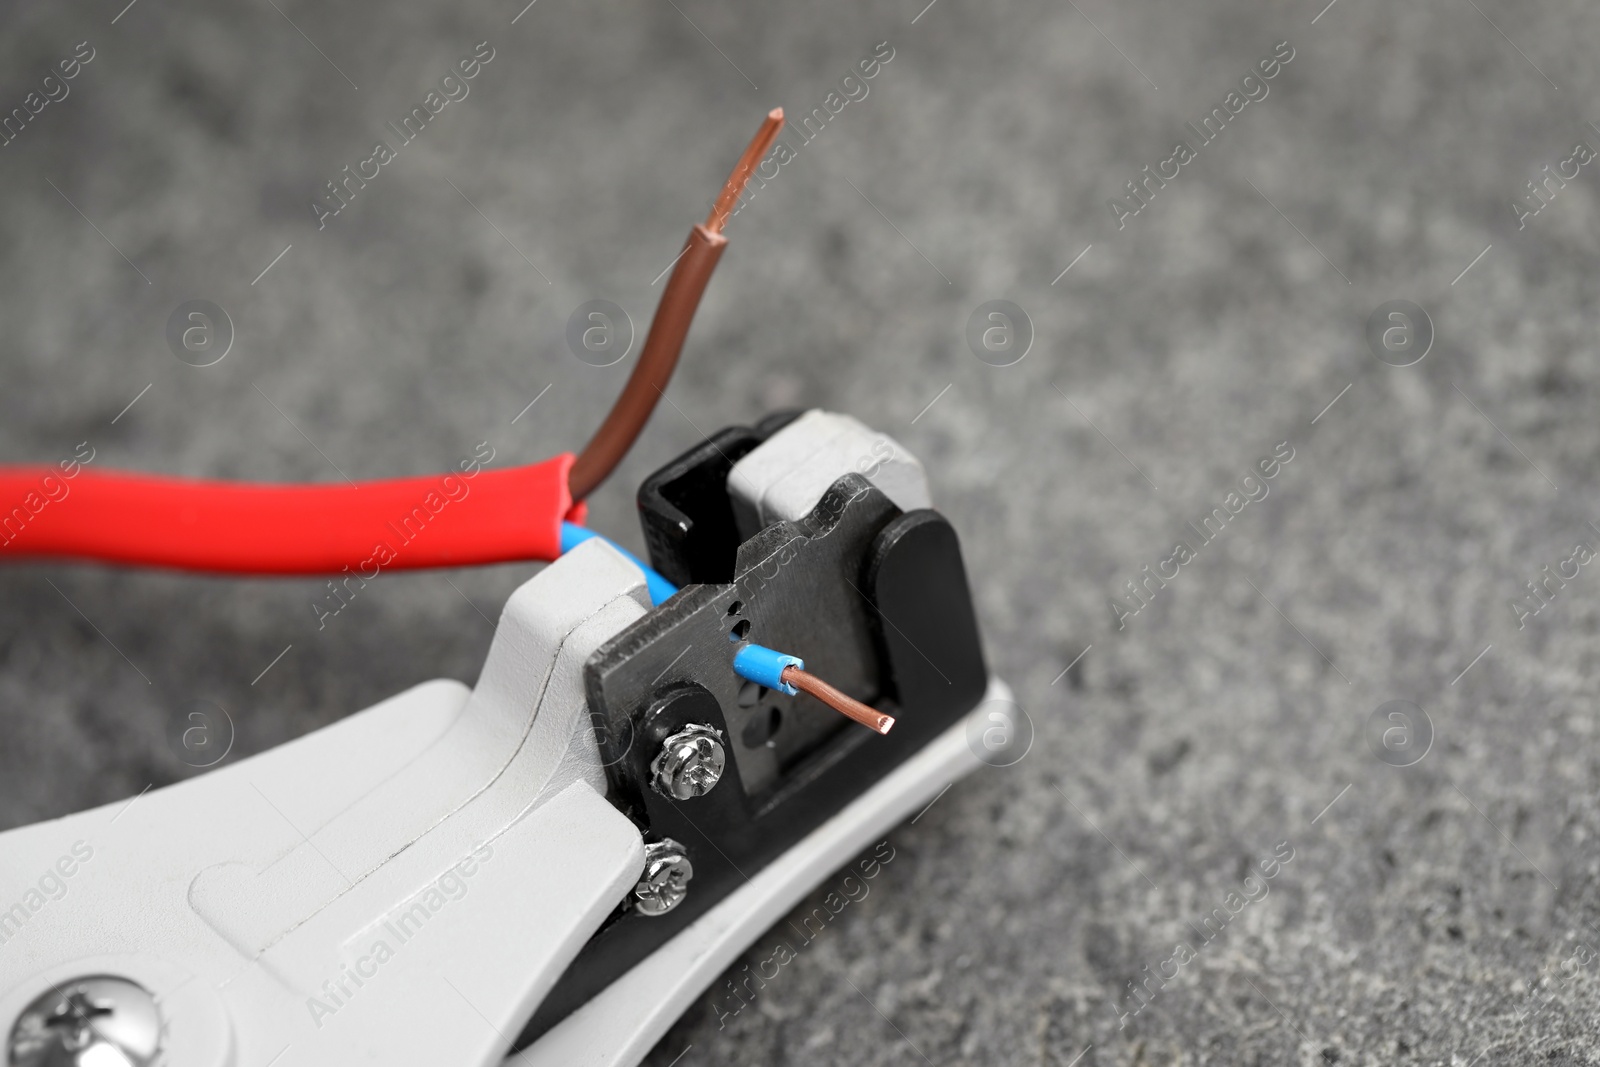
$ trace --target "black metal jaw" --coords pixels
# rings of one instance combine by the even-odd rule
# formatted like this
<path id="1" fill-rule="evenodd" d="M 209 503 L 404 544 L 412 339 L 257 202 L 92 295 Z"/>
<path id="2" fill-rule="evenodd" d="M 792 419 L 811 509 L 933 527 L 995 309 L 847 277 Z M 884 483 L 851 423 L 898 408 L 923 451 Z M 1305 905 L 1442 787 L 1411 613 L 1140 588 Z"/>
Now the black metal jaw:
<path id="1" fill-rule="evenodd" d="M 521 1035 L 516 1047 L 524 1047 L 676 934 L 975 707 L 987 687 L 987 674 L 959 545 L 952 526 L 934 510 L 902 512 L 858 473 L 841 476 L 803 521 L 774 523 L 739 545 L 724 485 L 730 465 L 779 427 L 770 420 L 758 430 L 730 428 L 662 469 L 645 482 L 638 496 L 653 566 L 667 576 L 693 583 L 600 648 L 585 666 L 586 689 L 613 802 L 639 825 L 648 840 L 672 839 L 687 847 L 695 872 L 687 897 L 673 911 L 652 917 L 624 907 L 585 946 Z M 898 718 L 890 734 L 880 737 L 809 698 L 759 690 L 733 673 L 732 658 L 746 640 L 801 656 L 818 675 Z M 720 782 L 703 796 L 678 802 L 650 786 L 650 763 L 667 737 L 690 724 L 710 725 L 725 737 L 730 763 Z"/>

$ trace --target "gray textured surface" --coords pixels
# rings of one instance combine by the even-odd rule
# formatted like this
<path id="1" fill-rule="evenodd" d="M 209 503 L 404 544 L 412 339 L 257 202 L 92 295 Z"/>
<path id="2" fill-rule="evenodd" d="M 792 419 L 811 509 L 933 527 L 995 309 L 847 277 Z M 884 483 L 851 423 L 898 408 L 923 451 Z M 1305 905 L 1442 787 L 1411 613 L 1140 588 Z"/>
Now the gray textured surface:
<path id="1" fill-rule="evenodd" d="M 1596 577 L 1586 569 L 1520 632 L 1508 601 L 1595 531 L 1597 202 L 1590 168 L 1519 233 L 1508 201 L 1594 129 L 1600 11 L 1572 0 L 1384 5 L 1368 0 L 1265 2 L 976 5 L 963 0 L 871 4 L 569 3 L 468 2 L 371 4 L 146 1 L 32 2 L 5 10 L 0 87 L 5 108 L 84 37 L 98 57 L 0 158 L 0 458 L 51 461 L 90 439 L 102 464 L 260 480 L 371 477 L 444 468 L 487 438 L 507 463 L 580 444 L 628 370 L 577 364 L 560 339 L 568 312 L 587 298 L 615 299 L 644 326 L 663 270 L 763 109 L 809 110 L 882 39 L 896 58 L 740 216 L 670 398 L 622 472 L 594 501 L 594 524 L 638 547 L 630 489 L 655 464 L 716 427 L 795 403 L 858 413 L 915 449 L 963 536 L 994 667 L 1013 682 L 1039 733 L 1024 762 L 965 781 L 892 839 L 896 860 L 725 1029 L 704 1002 L 656 1050 L 652 1063 L 1063 1064 L 1596 1063 L 1599 961 L 1562 973 L 1579 943 L 1597 944 Z M 239 723 L 236 757 L 263 750 L 427 677 L 474 677 L 499 605 L 528 568 L 386 577 L 316 633 L 312 582 L 235 582 L 67 567 L 0 569 L 0 826 L 22 825 L 185 777 L 167 738 L 193 700 L 220 700 Z M 498 49 L 483 75 L 341 216 L 317 233 L 307 199 L 481 39 Z M 1106 601 L 1281 440 L 1296 452 L 1271 488 L 1119 634 Z M 1119 233 L 1105 202 L 1285 38 L 1297 57 L 1231 127 Z M 1124 1030 L 1112 1004 L 1283 840 L 1296 850 L 1265 899 L 1248 907 Z M 1375 305 L 1398 297 L 1430 309 L 1439 339 L 1420 365 L 1396 371 L 1366 353 L 1362 325 Z M 223 304 L 239 328 L 233 352 L 205 371 L 175 361 L 161 338 L 171 308 L 196 296 Z M 1026 308 L 1039 335 L 1027 360 L 998 370 L 973 359 L 960 332 L 973 307 L 995 297 Z M 1373 708 L 1398 697 L 1424 706 L 1438 734 L 1422 763 L 1400 770 L 1376 761 L 1361 734 Z"/>

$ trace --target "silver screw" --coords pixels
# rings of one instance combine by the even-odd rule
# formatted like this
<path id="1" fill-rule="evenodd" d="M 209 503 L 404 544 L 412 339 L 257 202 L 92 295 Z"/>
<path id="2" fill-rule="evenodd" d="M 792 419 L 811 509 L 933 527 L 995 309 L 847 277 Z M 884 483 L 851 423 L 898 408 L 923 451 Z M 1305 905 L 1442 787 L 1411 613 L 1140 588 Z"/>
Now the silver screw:
<path id="1" fill-rule="evenodd" d="M 651 764 L 653 783 L 658 792 L 678 800 L 688 800 L 705 794 L 718 783 L 725 767 L 726 756 L 720 733 L 712 727 L 692 723 L 668 737 Z"/>
<path id="2" fill-rule="evenodd" d="M 8 1067 L 92 1067 L 99 1064 L 116 1064 L 131 1067 L 151 1067 L 156 1061 L 162 1038 L 161 1018 L 154 997 L 140 985 L 114 976 L 94 974 L 58 984 L 31 1002 L 19 1016 L 9 1035 Z"/>
<path id="3" fill-rule="evenodd" d="M 665 839 L 660 842 L 647 844 L 645 848 L 645 866 L 639 881 L 634 888 L 635 905 L 641 913 L 650 916 L 662 915 L 672 910 L 686 897 L 688 884 L 693 876 L 693 868 L 682 845 L 671 839 Z"/>

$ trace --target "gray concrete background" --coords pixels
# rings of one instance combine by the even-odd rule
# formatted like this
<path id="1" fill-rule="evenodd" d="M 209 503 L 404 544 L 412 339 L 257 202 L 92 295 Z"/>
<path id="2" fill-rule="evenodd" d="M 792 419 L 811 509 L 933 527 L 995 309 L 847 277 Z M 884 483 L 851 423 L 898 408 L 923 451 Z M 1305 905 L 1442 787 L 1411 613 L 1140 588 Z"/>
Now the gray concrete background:
<path id="1" fill-rule="evenodd" d="M 807 113 L 881 40 L 895 58 L 740 215 L 669 398 L 631 458 L 593 501 L 594 525 L 638 548 L 630 495 L 644 473 L 716 428 L 792 404 L 847 410 L 894 434 L 921 456 L 964 542 L 993 668 L 1012 682 L 1038 733 L 1027 759 L 964 781 L 890 838 L 896 859 L 744 1012 L 725 1020 L 704 1000 L 670 1033 L 650 1062 L 1059 1065 L 1597 1063 L 1597 962 L 1578 952 L 1600 944 L 1595 675 L 1598 578 L 1585 568 L 1522 630 L 1510 605 L 1528 581 L 1599 538 L 1594 284 L 1600 217 L 1591 165 L 1520 232 L 1510 202 L 1579 140 L 1600 145 L 1600 10 L 1572 1 L 1105 3 L 584 3 L 513 0 L 371 4 L 23 1 L 2 16 L 0 102 L 8 110 L 81 39 L 97 56 L 0 157 L 0 459 L 51 462 L 90 440 L 99 465 L 260 480 L 378 477 L 443 469 L 488 439 L 506 464 L 581 445 L 632 365 L 590 369 L 564 350 L 565 318 L 585 299 L 614 299 L 644 328 L 664 269 L 767 107 Z M 83 567 L 0 569 L 0 827 L 48 818 L 187 777 L 169 738 L 196 702 L 220 701 L 238 724 L 234 759 L 277 745 L 430 676 L 475 677 L 499 606 L 532 567 L 385 577 L 318 633 L 310 581 L 229 581 Z M 321 233 L 308 200 L 483 39 L 497 52 L 480 77 Z M 1282 441 L 1295 452 L 1271 487 L 1119 633 L 1107 602 Z M 1120 232 L 1107 203 L 1285 39 L 1296 58 Z M 1158 967 L 1281 841 L 1295 858 L 1139 1015 L 1118 1028 L 1127 983 Z M 1028 358 L 1003 370 L 975 360 L 961 334 L 973 307 L 999 297 L 1021 305 L 1038 334 Z M 167 315 L 193 297 L 226 307 L 238 340 L 216 367 L 184 366 L 162 340 Z M 1382 366 L 1362 339 L 1372 309 L 1396 298 L 1425 306 L 1438 338 L 1417 366 Z M 1395 698 L 1420 704 L 1436 731 L 1428 756 L 1407 769 L 1380 763 L 1362 733 L 1375 708 Z M 760 938 L 747 963 L 770 956 L 782 929 Z"/>

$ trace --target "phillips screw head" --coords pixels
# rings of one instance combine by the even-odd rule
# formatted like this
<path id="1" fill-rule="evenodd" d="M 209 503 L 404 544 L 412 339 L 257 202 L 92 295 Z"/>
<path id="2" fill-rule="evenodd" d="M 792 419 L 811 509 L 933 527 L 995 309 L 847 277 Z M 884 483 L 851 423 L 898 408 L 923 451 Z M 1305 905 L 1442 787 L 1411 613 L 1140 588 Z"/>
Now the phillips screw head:
<path id="1" fill-rule="evenodd" d="M 693 867 L 682 845 L 671 839 L 645 845 L 645 863 L 643 872 L 633 891 L 635 905 L 640 912 L 648 916 L 658 916 L 671 911 L 687 896 L 688 884 L 693 876 Z"/>
<path id="2" fill-rule="evenodd" d="M 29 1003 L 17 1019 L 9 1035 L 6 1064 L 10 1067 L 93 1067 L 104 1064 L 150 1067 L 157 1062 L 162 1036 L 161 1018 L 154 997 L 144 988 L 125 979 L 107 975 L 90 975 L 59 983 Z"/>
<path id="3" fill-rule="evenodd" d="M 668 737 L 651 764 L 652 784 L 659 793 L 680 801 L 702 796 L 718 783 L 726 767 L 726 753 L 720 733 L 710 726 L 691 724 Z"/>

